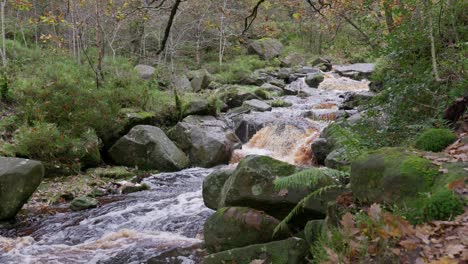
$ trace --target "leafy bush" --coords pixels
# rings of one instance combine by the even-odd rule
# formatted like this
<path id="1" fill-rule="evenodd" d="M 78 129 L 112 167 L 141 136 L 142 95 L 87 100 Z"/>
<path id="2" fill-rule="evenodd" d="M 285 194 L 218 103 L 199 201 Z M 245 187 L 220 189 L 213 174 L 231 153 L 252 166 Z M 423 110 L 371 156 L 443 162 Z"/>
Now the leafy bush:
<path id="1" fill-rule="evenodd" d="M 451 144 L 457 139 L 457 135 L 452 131 L 448 129 L 438 129 L 432 128 L 434 129 L 429 129 L 423 132 L 417 139 L 415 144 L 418 149 L 428 151 L 437 152 L 441 151 Z"/>
<path id="2" fill-rule="evenodd" d="M 445 190 L 438 192 L 430 197 L 427 201 L 424 211 L 426 221 L 439 220 L 453 220 L 457 216 L 464 212 L 464 205 L 460 198 L 452 191 L 446 188 Z"/>

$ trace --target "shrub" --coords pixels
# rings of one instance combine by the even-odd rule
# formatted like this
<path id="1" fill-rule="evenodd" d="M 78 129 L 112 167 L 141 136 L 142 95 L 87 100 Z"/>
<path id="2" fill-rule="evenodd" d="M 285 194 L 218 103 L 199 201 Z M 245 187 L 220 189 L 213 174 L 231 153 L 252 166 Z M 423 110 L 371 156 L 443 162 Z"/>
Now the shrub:
<path id="1" fill-rule="evenodd" d="M 457 135 L 449 129 L 436 129 L 432 128 L 434 129 L 429 129 L 425 131 L 417 138 L 416 143 L 416 147 L 421 150 L 436 152 L 440 152 L 441 151 L 451 144 L 457 139 Z"/>
<path id="2" fill-rule="evenodd" d="M 430 197 L 427 201 L 424 212 L 426 221 L 441 220 L 450 220 L 464 212 L 464 205 L 460 198 L 452 191 L 448 189 L 444 190 L 436 193 Z"/>

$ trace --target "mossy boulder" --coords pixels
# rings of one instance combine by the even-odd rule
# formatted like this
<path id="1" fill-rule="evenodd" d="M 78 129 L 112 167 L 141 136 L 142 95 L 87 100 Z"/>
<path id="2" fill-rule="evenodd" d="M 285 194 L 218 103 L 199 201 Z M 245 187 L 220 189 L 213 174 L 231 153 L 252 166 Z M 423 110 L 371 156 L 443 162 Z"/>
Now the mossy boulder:
<path id="1" fill-rule="evenodd" d="M 98 201 L 95 199 L 91 197 L 85 196 L 81 196 L 83 197 L 78 197 L 74 199 L 73 200 L 70 205 L 70 209 L 74 211 L 79 211 L 94 208 L 96 208 L 98 204 Z"/>
<path id="2" fill-rule="evenodd" d="M 0 157 L 0 220 L 6 220 L 14 217 L 38 187 L 44 176 L 44 167 L 41 162 L 32 160 L 25 159 Z"/>
<path id="3" fill-rule="evenodd" d="M 268 157 L 264 156 L 248 156 L 239 163 L 236 169 L 226 182 L 221 193 L 218 207 L 233 206 L 242 206 L 251 207 L 265 212 L 279 219 L 283 219 L 295 205 L 313 190 L 307 188 L 299 189 L 291 189 L 279 190 L 275 188 L 274 180 L 280 177 L 286 177 L 304 169 Z M 326 203 L 330 200 L 334 200 L 338 194 L 335 192 L 328 192 L 317 199 L 310 199 L 308 203 L 304 206 L 304 210 L 298 219 L 304 218 L 315 219 L 319 219 L 325 217 L 326 207 Z"/>
<path id="4" fill-rule="evenodd" d="M 369 152 L 361 157 L 351 165 L 351 188 L 355 197 L 361 202 L 374 203 L 385 203 L 389 204 L 402 203 L 415 198 L 419 193 L 429 191 L 438 173 L 438 168 L 429 161 L 419 156 L 416 152 L 399 148 L 383 148 L 378 150 Z"/>
<path id="5" fill-rule="evenodd" d="M 187 77 L 189 78 L 192 88 L 193 92 L 198 92 L 200 91 L 208 88 L 213 78 L 212 77 L 209 72 L 205 69 L 199 69 L 201 70 L 191 71 L 187 73 Z"/>
<path id="6" fill-rule="evenodd" d="M 309 245 L 302 239 L 293 237 L 285 240 L 278 241 L 262 244 L 257 244 L 225 251 L 210 255 L 204 258 L 203 263 L 206 264 L 230 264 L 234 263 L 245 264 L 253 263 L 278 264 L 299 264 L 306 263 L 306 257 L 308 254 Z"/>
<path id="7" fill-rule="evenodd" d="M 313 245 L 319 238 L 322 233 L 325 229 L 326 228 L 326 224 L 325 220 L 318 219 L 314 220 L 308 221 L 304 229 L 304 235 L 306 240 L 309 245 Z"/>
<path id="8" fill-rule="evenodd" d="M 135 175 L 134 171 L 126 167 L 120 166 L 117 166 L 113 167 L 107 167 L 95 168 L 87 170 L 87 174 L 95 176 L 109 178 L 118 179 L 122 179 L 131 177 Z"/>
<path id="9" fill-rule="evenodd" d="M 221 169 L 213 172 L 206 177 L 203 182 L 203 187 L 202 191 L 204 204 L 209 208 L 214 210 L 218 209 L 218 206 L 221 192 L 226 181 L 232 174 L 234 170 L 230 169 Z"/>
<path id="10" fill-rule="evenodd" d="M 273 236 L 275 227 L 279 224 L 279 220 L 260 211 L 244 207 L 229 207 L 220 209 L 207 220 L 204 226 L 204 233 L 205 245 L 209 252 L 218 252 L 254 244 L 270 242 L 276 239 L 281 239 L 288 236 L 288 231 L 283 231 Z"/>
<path id="11" fill-rule="evenodd" d="M 283 45 L 279 40 L 271 38 L 264 38 L 252 41 L 249 45 L 249 49 L 248 49 L 250 54 L 256 54 L 260 56 L 260 58 L 264 59 L 265 60 L 269 60 L 274 58 L 280 56 L 284 49 Z"/>
<path id="12" fill-rule="evenodd" d="M 428 129 L 421 134 L 417 139 L 415 145 L 418 149 L 426 151 L 439 152 L 446 148 L 451 144 L 456 141 L 457 135 L 452 131 L 448 129 Z"/>
<path id="13" fill-rule="evenodd" d="M 324 74 L 319 71 L 320 72 L 310 73 L 306 75 L 305 81 L 308 86 L 312 88 L 317 88 L 320 84 L 320 83 L 324 81 Z"/>
<path id="14" fill-rule="evenodd" d="M 154 169 L 164 171 L 171 171 L 180 170 L 187 167 L 189 165 L 189 161 L 187 157 L 166 135 L 160 128 L 140 125 L 135 127 L 126 135 L 120 139 L 113 145 L 109 151 L 109 155 L 116 164 L 132 167 L 137 167 L 140 169 Z"/>

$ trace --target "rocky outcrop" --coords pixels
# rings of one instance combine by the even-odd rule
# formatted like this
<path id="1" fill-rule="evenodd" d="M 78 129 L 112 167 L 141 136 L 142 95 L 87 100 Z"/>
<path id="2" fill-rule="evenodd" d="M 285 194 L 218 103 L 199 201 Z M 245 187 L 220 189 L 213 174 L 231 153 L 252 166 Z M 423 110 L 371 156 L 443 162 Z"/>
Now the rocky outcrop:
<path id="1" fill-rule="evenodd" d="M 231 129 L 227 125 L 224 121 L 218 119 L 212 116 L 188 116 L 176 125 L 169 133 L 171 139 L 175 141 L 179 147 L 188 153 L 190 160 L 193 165 L 204 167 L 210 167 L 229 162 L 233 149 L 240 147 L 240 141 Z"/>
<path id="2" fill-rule="evenodd" d="M 355 198 L 362 202 L 371 203 L 400 204 L 415 198 L 421 193 L 429 191 L 438 172 L 438 168 L 428 160 L 421 157 L 412 151 L 398 148 L 384 148 L 379 150 L 373 151 L 361 157 L 351 165 L 351 189 Z"/>
<path id="3" fill-rule="evenodd" d="M 203 263 L 206 264 L 221 264 L 244 263 L 248 264 L 257 263 L 288 264 L 299 264 L 306 263 L 306 257 L 310 246 L 303 240 L 298 238 L 290 238 L 285 240 L 272 242 L 264 244 L 257 244 L 225 251 L 210 255 L 204 258 Z"/>
<path id="4" fill-rule="evenodd" d="M 188 79 L 189 78 L 191 85 L 192 89 L 195 93 L 200 91 L 208 88 L 212 80 L 212 78 L 208 71 L 205 69 L 199 69 L 201 70 L 192 71 L 187 74 Z"/>
<path id="5" fill-rule="evenodd" d="M 141 78 L 145 80 L 151 79 L 154 75 L 156 70 L 154 67 L 147 65 L 140 64 L 135 66 L 135 69 L 138 73 L 140 77 Z"/>
<path id="6" fill-rule="evenodd" d="M 162 130 L 156 127 L 143 125 L 140 125 L 135 127 L 126 135 L 120 139 L 113 145 L 109 151 L 109 154 L 113 161 L 120 165 L 132 167 L 137 167 L 140 169 L 153 169 L 165 171 L 173 171 L 180 170 L 187 167 L 189 163 L 187 156 L 170 140 Z"/>
<path id="7" fill-rule="evenodd" d="M 267 60 L 272 59 L 279 56 L 283 52 L 284 48 L 283 44 L 278 40 L 276 39 L 268 38 L 265 38 L 261 39 L 252 41 L 249 45 L 249 53 L 254 54 L 256 54 L 260 56 L 260 58 Z"/>
<path id="8" fill-rule="evenodd" d="M 44 167 L 41 162 L 25 159 L 0 157 L 0 220 L 6 220 L 14 217 L 38 187 L 44 176 Z"/>
<path id="9" fill-rule="evenodd" d="M 279 220 L 260 211 L 243 207 L 229 207 L 220 209 L 207 220 L 204 226 L 204 233 L 205 245 L 209 252 L 218 252 L 240 247 L 247 246 L 252 244 L 265 243 L 275 240 L 273 234 L 275 227 L 279 224 Z M 288 232 L 283 231 L 276 235 L 276 239 L 286 238 Z"/>
<path id="10" fill-rule="evenodd" d="M 361 80 L 365 78 L 369 78 L 371 76 L 375 69 L 375 64 L 369 63 L 356 63 L 358 64 L 344 65 L 336 65 L 333 67 L 336 72 L 342 76 L 357 80 Z"/>
<path id="11" fill-rule="evenodd" d="M 206 177 L 203 182 L 203 186 L 202 191 L 203 195 L 203 199 L 205 206 L 209 208 L 214 210 L 218 209 L 220 194 L 226 181 L 232 174 L 234 170 L 230 169 L 221 169 L 213 172 Z"/>

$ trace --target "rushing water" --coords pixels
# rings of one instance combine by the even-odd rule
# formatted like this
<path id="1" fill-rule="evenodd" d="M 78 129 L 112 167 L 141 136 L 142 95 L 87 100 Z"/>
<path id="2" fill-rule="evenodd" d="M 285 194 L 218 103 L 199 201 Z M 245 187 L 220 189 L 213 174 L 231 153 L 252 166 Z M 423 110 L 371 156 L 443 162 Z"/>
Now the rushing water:
<path id="1" fill-rule="evenodd" d="M 200 236 L 204 221 L 214 212 L 204 206 L 201 191 L 202 180 L 213 170 L 209 169 L 192 168 L 178 172 L 157 174 L 143 181 L 151 186 L 151 190 L 122 196 L 116 201 L 95 209 L 79 212 L 60 213 L 43 219 L 34 227 L 34 231 L 26 236 L 8 238 L 0 236 L 0 263 L 18 263 L 22 264 L 35 263 L 110 263 L 114 264 L 125 263 L 200 263 L 202 253 Z M 259 126 L 246 144 L 234 153 L 232 163 L 236 162 L 246 155 L 251 154 L 268 155 L 297 165 L 312 165 L 313 161 L 310 146 L 314 139 L 318 137 L 322 129 L 335 119 L 338 108 L 343 100 L 341 95 L 346 91 L 359 91 L 367 89 L 367 83 L 354 81 L 344 78 L 338 78 L 328 75 L 324 83 L 317 89 L 308 88 L 302 79 L 290 85 L 297 87 L 303 96 L 286 96 L 281 99 L 292 104 L 291 108 L 274 108 L 272 112 L 242 114 L 241 118 L 247 120 L 255 120 Z M 0 229 L 0 234 L 11 234 L 6 230 Z M 226 115 L 229 121 L 233 116 Z"/>

